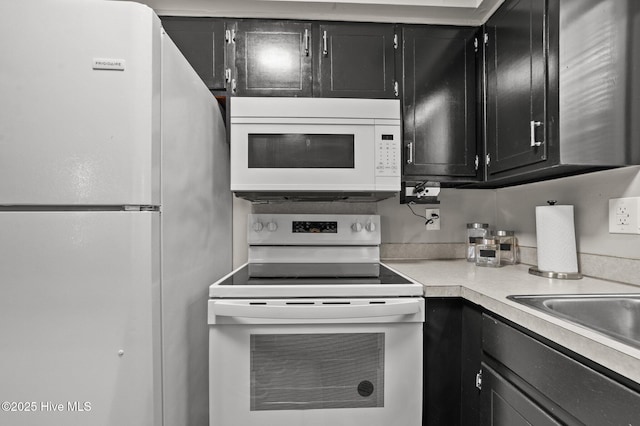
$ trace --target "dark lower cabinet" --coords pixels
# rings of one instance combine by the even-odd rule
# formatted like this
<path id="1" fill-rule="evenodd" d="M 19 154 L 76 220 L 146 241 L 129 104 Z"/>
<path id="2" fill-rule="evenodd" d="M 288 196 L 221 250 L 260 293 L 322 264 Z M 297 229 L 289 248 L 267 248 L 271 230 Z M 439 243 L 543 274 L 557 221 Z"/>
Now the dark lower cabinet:
<path id="1" fill-rule="evenodd" d="M 486 364 L 482 362 L 482 416 L 479 425 L 486 426 L 560 426 L 561 424 L 510 382 L 492 369 Z"/>
<path id="2" fill-rule="evenodd" d="M 423 426 L 526 426 L 584 425 L 601 426 L 640 426 L 640 385 L 513 324 L 461 298 L 427 298 L 424 344 L 424 389 Z"/>
<path id="3" fill-rule="evenodd" d="M 315 96 L 326 97 L 394 98 L 398 96 L 397 89 L 395 85 L 395 52 L 398 42 L 393 24 L 330 23 L 320 23 L 317 40 L 314 44 L 318 49 L 318 58 L 319 70 L 317 74 Z"/>
<path id="4" fill-rule="evenodd" d="M 575 425 L 612 426 L 617 425 L 640 426 L 640 392 L 613 377 L 614 373 L 606 374 L 589 365 L 587 360 L 582 362 L 558 349 L 552 347 L 540 340 L 513 327 L 491 315 L 482 314 L 482 347 L 483 351 L 481 397 L 481 425 L 517 425 L 521 424 L 542 425 Z"/>
<path id="5" fill-rule="evenodd" d="M 478 29 L 471 27 L 459 27 L 407 25 L 403 27 L 403 46 L 402 63 L 403 83 L 402 87 L 404 142 L 403 176 L 405 181 L 426 180 L 451 182 L 458 181 L 475 181 L 479 179 L 480 156 L 482 151 L 481 141 L 479 137 L 476 102 L 478 86 L 476 81 L 481 62 L 481 56 L 476 50 Z"/>
<path id="6" fill-rule="evenodd" d="M 424 388 L 423 425 L 433 426 L 452 425 L 477 426 L 480 407 L 479 391 L 475 386 L 474 378 L 481 360 L 481 313 L 478 307 L 459 298 L 428 298 L 426 303 L 427 314 L 425 324 L 424 349 Z"/>
<path id="7" fill-rule="evenodd" d="M 163 28 L 210 90 L 225 90 L 225 23 L 223 19 L 209 18 L 181 17 L 161 17 Z"/>

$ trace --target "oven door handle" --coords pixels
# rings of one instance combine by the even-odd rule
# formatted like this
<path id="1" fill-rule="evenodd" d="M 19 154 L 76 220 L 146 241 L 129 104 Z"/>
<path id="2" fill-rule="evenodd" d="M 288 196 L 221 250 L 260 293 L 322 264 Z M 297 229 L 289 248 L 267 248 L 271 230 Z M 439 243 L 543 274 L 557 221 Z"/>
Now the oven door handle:
<path id="1" fill-rule="evenodd" d="M 215 301 L 213 309 L 215 316 L 251 318 L 280 320 L 293 319 L 348 319 L 411 315 L 419 313 L 422 305 L 421 300 L 417 299 L 390 301 L 383 303 L 351 304 L 338 304 L 330 302 L 319 303 L 309 302 L 286 302 L 275 304 L 252 304 L 248 301 Z"/>

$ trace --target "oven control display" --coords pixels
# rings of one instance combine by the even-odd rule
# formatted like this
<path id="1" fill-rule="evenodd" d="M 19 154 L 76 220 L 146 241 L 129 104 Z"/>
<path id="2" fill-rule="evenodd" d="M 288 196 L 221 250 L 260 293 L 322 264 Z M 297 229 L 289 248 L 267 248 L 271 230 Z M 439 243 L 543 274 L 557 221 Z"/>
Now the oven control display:
<path id="1" fill-rule="evenodd" d="M 292 221 L 292 233 L 337 233 L 337 221 Z"/>

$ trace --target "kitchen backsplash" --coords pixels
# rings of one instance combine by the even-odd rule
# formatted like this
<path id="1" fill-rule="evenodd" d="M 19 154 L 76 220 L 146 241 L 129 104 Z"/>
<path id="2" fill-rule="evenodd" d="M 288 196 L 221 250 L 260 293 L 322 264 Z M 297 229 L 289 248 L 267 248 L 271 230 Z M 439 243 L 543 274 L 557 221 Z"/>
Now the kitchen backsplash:
<path id="1" fill-rule="evenodd" d="M 640 259 L 633 259 L 582 253 L 578 253 L 579 271 L 586 276 L 631 284 L 640 286 Z M 414 259 L 418 260 L 453 259 L 464 259 L 466 245 L 462 243 L 439 244 L 419 243 L 398 244 L 394 243 L 383 243 L 381 247 L 381 256 L 383 260 Z M 533 247 L 520 247 L 520 258 L 522 264 L 533 266 L 537 265 L 537 249 Z"/>
<path id="2" fill-rule="evenodd" d="M 383 243 L 381 246 L 381 259 L 465 259 L 465 244 L 461 243 Z"/>
<path id="3" fill-rule="evenodd" d="M 635 259 L 582 253 L 578 253 L 578 261 L 580 271 L 583 275 L 631 284 L 640 285 L 640 259 Z M 536 265 L 537 261 L 535 247 L 522 247 L 520 252 L 521 254 L 521 262 L 530 265 Z"/>

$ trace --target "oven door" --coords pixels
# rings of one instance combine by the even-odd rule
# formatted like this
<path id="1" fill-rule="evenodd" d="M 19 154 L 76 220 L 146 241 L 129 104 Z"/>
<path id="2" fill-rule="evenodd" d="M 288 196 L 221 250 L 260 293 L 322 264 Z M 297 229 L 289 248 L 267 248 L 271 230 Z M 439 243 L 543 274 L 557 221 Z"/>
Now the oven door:
<path id="1" fill-rule="evenodd" d="M 357 426 L 420 425 L 422 408 L 422 332 L 424 317 L 424 298 L 396 298 L 392 299 L 250 300 L 209 300 L 210 342 L 210 426 Z"/>
<path id="2" fill-rule="evenodd" d="M 375 131 L 374 120 L 362 119 L 284 119 L 272 118 L 262 123 L 257 123 L 255 118 L 247 119 L 235 118 L 231 125 L 231 191 L 253 191 L 287 192 L 296 191 L 375 191 Z"/>

